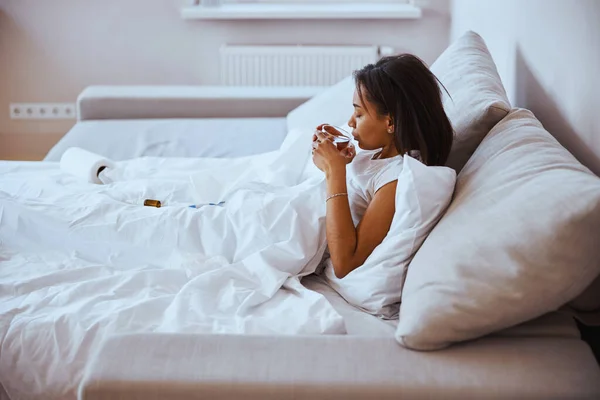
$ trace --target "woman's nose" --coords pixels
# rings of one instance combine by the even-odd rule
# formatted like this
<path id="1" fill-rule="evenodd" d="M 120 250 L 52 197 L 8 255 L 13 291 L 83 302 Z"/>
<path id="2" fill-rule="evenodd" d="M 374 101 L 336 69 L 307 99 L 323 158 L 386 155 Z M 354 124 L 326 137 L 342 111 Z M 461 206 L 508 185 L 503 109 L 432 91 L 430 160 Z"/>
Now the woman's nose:
<path id="1" fill-rule="evenodd" d="M 351 128 L 355 128 L 355 126 L 354 122 L 355 122 L 353 117 L 351 117 L 348 122 L 348 124 Z"/>

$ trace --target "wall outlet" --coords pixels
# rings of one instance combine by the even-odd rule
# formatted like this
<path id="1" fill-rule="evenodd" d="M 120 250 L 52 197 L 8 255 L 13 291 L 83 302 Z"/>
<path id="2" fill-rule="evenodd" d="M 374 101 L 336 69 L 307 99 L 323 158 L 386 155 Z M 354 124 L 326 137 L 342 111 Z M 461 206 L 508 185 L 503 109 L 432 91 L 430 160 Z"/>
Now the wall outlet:
<path id="1" fill-rule="evenodd" d="M 12 103 L 9 105 L 10 111 L 10 119 L 74 119 L 77 117 L 76 112 L 76 107 L 74 103 Z"/>

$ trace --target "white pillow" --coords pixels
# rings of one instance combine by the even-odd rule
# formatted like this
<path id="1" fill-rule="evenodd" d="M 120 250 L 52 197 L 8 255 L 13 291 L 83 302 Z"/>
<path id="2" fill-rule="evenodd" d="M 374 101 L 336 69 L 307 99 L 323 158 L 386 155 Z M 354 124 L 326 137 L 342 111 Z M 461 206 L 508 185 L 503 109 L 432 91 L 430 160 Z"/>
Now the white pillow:
<path id="1" fill-rule="evenodd" d="M 397 316 L 403 282 L 408 264 L 417 250 L 443 213 L 451 199 L 457 175 L 453 169 L 445 167 L 429 167 L 409 156 L 404 156 L 402 170 L 398 177 L 396 193 L 396 208 L 390 229 L 381 244 L 377 246 L 362 266 L 356 269 L 340 280 L 330 266 L 325 269 L 325 276 L 330 286 L 334 289 L 350 303 L 370 313 L 386 318 L 393 318 Z"/>
<path id="2" fill-rule="evenodd" d="M 521 323 L 557 309 L 577 296 L 600 272 L 600 179 L 583 166 L 546 131 L 529 110 L 519 109 L 513 111 L 491 130 L 459 175 L 453 202 L 415 256 L 409 268 L 404 286 L 396 337 L 401 344 L 414 349 L 429 350 L 441 348 L 455 342 L 474 338 Z"/>
<path id="3" fill-rule="evenodd" d="M 289 112 L 287 116 L 287 123 L 288 131 L 296 129 L 307 129 L 313 132 L 315 127 L 323 123 L 327 123 L 343 127 L 347 123 L 354 111 L 352 101 L 355 88 L 354 77 L 351 75 Z"/>

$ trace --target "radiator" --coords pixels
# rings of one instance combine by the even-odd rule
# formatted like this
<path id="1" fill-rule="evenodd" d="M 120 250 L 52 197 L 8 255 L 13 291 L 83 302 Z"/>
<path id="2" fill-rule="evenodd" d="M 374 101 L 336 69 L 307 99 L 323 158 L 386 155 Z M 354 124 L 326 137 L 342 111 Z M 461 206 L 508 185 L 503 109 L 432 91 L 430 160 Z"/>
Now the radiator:
<path id="1" fill-rule="evenodd" d="M 336 83 L 356 70 L 370 63 L 376 62 L 382 53 L 390 53 L 391 49 L 385 47 L 371 46 L 281 46 L 277 45 L 257 46 L 225 45 L 220 49 L 221 73 L 221 84 L 229 86 L 328 86 Z"/>

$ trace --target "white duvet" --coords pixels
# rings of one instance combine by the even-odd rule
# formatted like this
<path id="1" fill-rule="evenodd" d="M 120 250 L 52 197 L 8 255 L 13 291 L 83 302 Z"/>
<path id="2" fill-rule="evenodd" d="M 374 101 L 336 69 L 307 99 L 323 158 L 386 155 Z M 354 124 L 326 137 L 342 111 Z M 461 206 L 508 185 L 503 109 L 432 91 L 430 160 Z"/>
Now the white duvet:
<path id="1" fill-rule="evenodd" d="M 84 183 L 61 171 L 57 163 L 2 162 L 0 170 L 0 381 L 12 399 L 73 398 L 88 358 L 105 337 L 115 333 L 136 332 L 203 332 L 305 334 L 344 333 L 344 322 L 324 297 L 303 287 L 298 278 L 314 271 L 325 249 L 325 191 L 323 178 L 316 175 L 303 180 L 299 178 L 307 160 L 306 135 L 290 134 L 279 152 L 238 159 L 178 159 L 144 158 L 121 162 L 109 175 L 115 181 L 107 186 Z M 225 200 L 225 204 L 192 209 L 188 205 L 214 199 Z M 161 199 L 162 208 L 143 207 L 143 199 Z"/>

